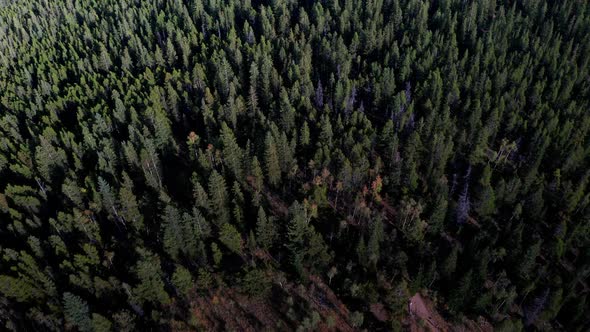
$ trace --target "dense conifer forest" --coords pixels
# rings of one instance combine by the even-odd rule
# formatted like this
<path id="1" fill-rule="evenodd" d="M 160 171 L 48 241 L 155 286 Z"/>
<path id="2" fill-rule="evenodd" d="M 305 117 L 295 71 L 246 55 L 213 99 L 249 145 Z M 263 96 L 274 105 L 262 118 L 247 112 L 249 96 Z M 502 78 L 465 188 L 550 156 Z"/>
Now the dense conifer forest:
<path id="1" fill-rule="evenodd" d="M 277 0 L 0 0 L 0 331 L 100 331 L 405 330 L 426 329 L 430 323 L 417 319 L 410 300 L 416 293 L 429 300 L 450 330 L 484 325 L 500 331 L 537 330 L 589 331 L 590 321 L 590 5 L 586 1 L 494 0 L 333 0 L 311 1 Z"/>

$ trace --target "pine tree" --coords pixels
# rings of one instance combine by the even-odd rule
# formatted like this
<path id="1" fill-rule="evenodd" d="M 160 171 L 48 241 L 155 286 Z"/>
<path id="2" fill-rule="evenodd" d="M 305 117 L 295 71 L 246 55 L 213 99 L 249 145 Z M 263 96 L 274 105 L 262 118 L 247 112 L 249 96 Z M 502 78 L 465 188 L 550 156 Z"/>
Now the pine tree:
<path id="1" fill-rule="evenodd" d="M 149 97 L 150 103 L 146 110 L 147 115 L 155 136 L 154 142 L 156 148 L 161 150 L 173 145 L 173 138 L 170 118 L 169 118 L 163 105 L 164 99 L 162 95 L 164 91 L 155 86 L 151 91 Z"/>
<path id="2" fill-rule="evenodd" d="M 73 325 L 79 328 L 80 331 L 93 331 L 92 324 L 90 317 L 89 310 L 87 302 L 78 296 L 68 292 L 63 293 L 64 313 L 67 320 Z"/>
<path id="3" fill-rule="evenodd" d="M 108 332 L 112 330 L 112 322 L 108 319 L 105 317 L 101 315 L 96 313 L 92 313 L 92 321 L 93 331 L 98 332 Z"/>
<path id="4" fill-rule="evenodd" d="M 414 131 L 410 137 L 404 152 L 403 175 L 404 183 L 409 190 L 412 191 L 416 190 L 418 186 L 418 182 L 419 178 L 418 173 L 418 164 L 417 164 L 419 156 L 418 155 L 422 147 L 422 143 L 419 136 L 418 132 Z"/>
<path id="5" fill-rule="evenodd" d="M 54 147 L 52 143 L 55 139 L 46 138 L 45 136 L 40 136 L 40 143 L 35 150 L 35 159 L 39 173 L 44 180 L 50 183 L 57 172 L 66 168 L 67 162 L 67 158 L 64 150 Z M 56 135 L 52 129 L 48 131 L 53 133 L 53 135 Z"/>
<path id="6" fill-rule="evenodd" d="M 108 51 L 104 44 L 100 44 L 100 56 L 99 61 L 100 68 L 104 71 L 109 71 L 112 65 L 112 61 L 111 59 Z"/>
<path id="7" fill-rule="evenodd" d="M 27 278 L 21 277 L 17 278 L 10 276 L 4 275 L 0 275 L 0 293 L 7 298 L 11 298 L 21 303 L 26 303 L 33 300 L 37 300 L 42 299 L 45 295 L 42 290 L 37 288 L 35 284 L 32 283 L 33 281 Z"/>
<path id="8" fill-rule="evenodd" d="M 454 290 L 448 305 L 456 312 L 460 312 L 463 308 L 469 304 L 472 296 L 472 277 L 473 273 L 470 269 L 462 278 L 459 283 L 459 287 Z"/>
<path id="9" fill-rule="evenodd" d="M 282 88 L 280 94 L 280 105 L 281 121 L 280 121 L 283 131 L 290 133 L 295 124 L 295 109 L 291 105 L 287 91 L 285 88 Z"/>
<path id="10" fill-rule="evenodd" d="M 165 62 L 163 54 L 161 48 L 158 46 L 156 46 L 156 49 L 154 53 L 154 60 L 157 65 L 161 67 L 165 66 Z"/>
<path id="11" fill-rule="evenodd" d="M 273 222 L 272 218 L 268 219 L 263 207 L 259 207 L 256 228 L 256 237 L 257 241 L 263 248 L 268 249 L 272 247 L 277 236 L 278 235 Z"/>
<path id="12" fill-rule="evenodd" d="M 62 192 L 78 207 L 83 207 L 83 197 L 79 187 L 75 181 L 70 179 L 71 178 L 67 178 L 62 185 Z"/>
<path id="13" fill-rule="evenodd" d="M 224 121 L 221 127 L 221 139 L 223 143 L 223 147 L 224 161 L 233 174 L 237 180 L 243 180 L 243 164 L 242 157 L 243 153 L 241 149 L 238 145 L 235 137 L 232 131 Z"/>
<path id="14" fill-rule="evenodd" d="M 265 146 L 265 161 L 269 184 L 276 188 L 280 184 L 281 180 L 281 170 L 279 161 L 279 157 L 276 144 L 273 137 L 270 132 L 266 135 Z"/>
<path id="15" fill-rule="evenodd" d="M 165 208 L 162 225 L 163 243 L 164 249 L 173 259 L 178 260 L 180 254 L 185 251 L 187 245 L 184 240 L 184 229 L 179 211 L 173 206 L 170 205 Z"/>
<path id="16" fill-rule="evenodd" d="M 541 246 L 542 241 L 538 240 L 536 243 L 529 247 L 517 268 L 518 271 L 521 278 L 525 280 L 529 280 L 532 276 L 530 274 L 534 268 L 536 264 L 536 260 L 540 252 Z"/>
<path id="17" fill-rule="evenodd" d="M 310 143 L 310 130 L 307 121 L 304 121 L 303 125 L 301 129 L 300 140 L 300 145 L 303 147 L 307 147 Z"/>
<path id="18" fill-rule="evenodd" d="M 232 188 L 233 197 L 232 201 L 233 209 L 233 215 L 236 222 L 240 225 L 243 223 L 244 215 L 243 207 L 244 205 L 244 197 L 239 184 L 237 181 L 234 181 L 234 184 Z"/>
<path id="19" fill-rule="evenodd" d="M 101 201 L 103 209 L 106 212 L 113 215 L 119 222 L 120 220 L 116 205 L 117 200 L 113 191 L 111 187 L 108 182 L 101 177 L 99 177 L 98 182 L 99 191 L 101 196 Z"/>
<path id="20" fill-rule="evenodd" d="M 215 267 L 219 268 L 223 255 L 218 246 L 214 241 L 212 244 L 211 242 L 211 249 L 213 257 L 213 259 Z"/>
<path id="21" fill-rule="evenodd" d="M 209 191 L 211 207 L 210 213 L 216 216 L 216 222 L 218 226 L 222 225 L 229 222 L 230 218 L 229 210 L 228 205 L 228 200 L 227 189 L 225 180 L 218 172 L 214 170 L 211 174 L 209 180 Z"/>
<path id="22" fill-rule="evenodd" d="M 443 268 L 442 272 L 446 279 L 451 279 L 455 272 L 457 267 L 458 249 L 456 245 L 452 248 L 451 252 L 444 262 L 442 268 Z"/>
<path id="23" fill-rule="evenodd" d="M 242 239 L 240 234 L 234 226 L 228 223 L 226 223 L 221 226 L 219 237 L 220 241 L 229 249 L 233 252 L 237 254 L 242 254 Z"/>
<path id="24" fill-rule="evenodd" d="M 168 304 L 170 299 L 164 288 L 164 283 L 162 279 L 162 272 L 159 257 L 147 251 L 138 250 L 141 256 L 140 260 L 134 268 L 134 271 L 140 283 L 133 288 L 133 295 L 141 302 L 149 301 L 155 304 Z"/>
<path id="25" fill-rule="evenodd" d="M 322 116 L 320 128 L 321 129 L 319 137 L 318 144 L 321 144 L 326 146 L 330 149 L 333 145 L 333 136 L 332 125 L 327 115 L 323 115 L 325 116 Z"/>
<path id="26" fill-rule="evenodd" d="M 428 225 L 427 231 L 431 234 L 439 234 L 443 228 L 446 215 L 448 207 L 448 201 L 446 195 L 442 194 L 437 197 L 436 201 L 429 218 L 427 221 Z"/>
<path id="27" fill-rule="evenodd" d="M 122 175 L 123 180 L 123 184 L 119 192 L 119 200 L 121 208 L 121 216 L 125 222 L 130 224 L 138 233 L 144 229 L 143 217 L 139 209 L 139 205 L 136 197 L 133 192 L 133 184 L 127 173 L 123 172 Z"/>
<path id="28" fill-rule="evenodd" d="M 309 235 L 309 229 L 307 223 L 307 214 L 303 206 L 297 201 L 295 201 L 290 208 L 289 212 L 291 219 L 288 225 L 288 243 L 287 245 L 291 253 L 291 259 L 294 269 L 301 275 L 303 275 L 303 266 L 305 257 L 306 241 Z"/>
<path id="29" fill-rule="evenodd" d="M 159 156 L 156 150 L 156 146 L 154 144 L 151 139 L 146 139 L 144 143 L 145 148 L 141 150 L 140 156 L 141 162 L 141 168 L 145 176 L 148 185 L 157 190 L 161 189 L 162 185 L 161 167 L 160 160 Z"/>
<path id="30" fill-rule="evenodd" d="M 172 43 L 172 39 L 170 38 L 168 38 L 166 42 L 166 55 L 167 61 L 170 66 L 174 66 L 175 63 L 177 59 L 177 53 L 176 53 L 174 45 Z"/>
<path id="31" fill-rule="evenodd" d="M 202 208 L 206 210 L 209 210 L 210 206 L 209 198 L 206 191 L 205 190 L 200 183 L 197 177 L 197 173 L 193 173 L 192 179 L 193 187 L 193 194 L 195 201 L 195 205 L 200 208 Z"/>
<path id="32" fill-rule="evenodd" d="M 376 218 L 373 222 L 371 226 L 372 226 L 372 231 L 369 240 L 367 248 L 367 253 L 369 261 L 373 266 L 377 266 L 377 264 L 380 258 L 380 242 L 384 240 L 384 235 L 383 224 L 380 218 Z"/>
<path id="33" fill-rule="evenodd" d="M 424 236 L 424 231 L 427 225 L 421 218 L 422 210 L 422 205 L 412 199 L 408 201 L 402 201 L 401 209 L 400 213 L 402 222 L 402 230 L 407 239 L 414 243 L 419 243 L 423 240 Z"/>
<path id="34" fill-rule="evenodd" d="M 252 160 L 251 173 L 251 175 L 253 178 L 252 184 L 256 192 L 260 192 L 263 188 L 263 184 L 264 176 L 262 169 L 257 157 L 255 155 Z"/>
<path id="35" fill-rule="evenodd" d="M 495 196 L 494 191 L 491 185 L 491 169 L 489 165 L 486 165 L 483 172 L 479 182 L 479 187 L 476 193 L 476 206 L 475 210 L 480 217 L 485 217 L 489 216 L 495 212 Z"/>
<path id="36" fill-rule="evenodd" d="M 121 59 L 121 67 L 125 70 L 129 70 L 132 68 L 133 64 L 131 57 L 129 53 L 128 48 L 125 48 L 123 52 L 123 55 Z"/>
<path id="37" fill-rule="evenodd" d="M 271 289 L 271 280 L 263 270 L 257 269 L 251 269 L 245 273 L 241 281 L 241 289 L 247 294 L 254 297 L 263 298 L 268 294 Z"/>
<path id="38" fill-rule="evenodd" d="M 190 291 L 193 287 L 194 284 L 192 276 L 188 270 L 181 265 L 177 265 L 174 272 L 172 276 L 172 282 L 177 291 L 179 296 L 184 297 L 188 297 Z"/>
<path id="39" fill-rule="evenodd" d="M 389 164 L 393 164 L 397 153 L 398 143 L 397 137 L 394 128 L 394 124 L 392 120 L 388 120 L 383 128 L 379 138 L 380 138 L 380 145 L 383 152 L 383 156 L 385 160 Z"/>

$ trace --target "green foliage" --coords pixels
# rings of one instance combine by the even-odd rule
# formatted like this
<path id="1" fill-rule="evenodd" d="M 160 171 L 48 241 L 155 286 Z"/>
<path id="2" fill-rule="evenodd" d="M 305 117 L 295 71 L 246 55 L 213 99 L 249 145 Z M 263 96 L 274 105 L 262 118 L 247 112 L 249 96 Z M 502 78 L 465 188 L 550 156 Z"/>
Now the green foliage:
<path id="1" fill-rule="evenodd" d="M 256 237 L 257 241 L 263 248 L 268 249 L 272 247 L 278 235 L 276 229 L 273 218 L 268 218 L 263 208 L 259 206 L 256 227 Z"/>
<path id="2" fill-rule="evenodd" d="M 10 298 L 14 298 L 18 302 L 26 302 L 30 301 L 34 299 L 38 299 L 42 298 L 44 294 L 43 294 L 42 290 L 38 289 L 33 285 L 28 282 L 27 279 L 21 278 L 15 278 L 10 276 L 0 275 L 0 292 L 5 296 Z"/>
<path id="3" fill-rule="evenodd" d="M 148 301 L 157 304 L 166 304 L 170 302 L 170 298 L 164 288 L 164 283 L 162 279 L 162 272 L 159 258 L 153 254 L 148 252 L 141 253 L 143 257 L 134 268 L 134 271 L 139 282 L 133 289 L 133 293 L 139 301 L 143 302 Z"/>
<path id="4" fill-rule="evenodd" d="M 290 251 L 293 268 L 301 275 L 303 275 L 303 269 L 307 267 L 309 268 L 314 267 L 320 269 L 329 263 L 330 257 L 325 244 L 322 238 L 309 223 L 311 217 L 308 212 L 306 207 L 295 201 L 289 210 L 290 212 L 291 220 L 288 226 L 288 242 L 287 246 Z"/>
<path id="5" fill-rule="evenodd" d="M 265 143 L 265 161 L 268 180 L 269 184 L 276 187 L 280 184 L 281 180 L 281 172 L 278 153 L 276 144 L 271 134 L 267 132 Z"/>
<path id="6" fill-rule="evenodd" d="M 220 241 L 231 251 L 237 254 L 241 254 L 242 250 L 242 239 L 240 234 L 235 227 L 228 223 L 223 224 L 220 230 L 219 237 Z"/>
<path id="7" fill-rule="evenodd" d="M 224 225 L 230 221 L 230 215 L 228 205 L 228 199 L 227 188 L 225 180 L 217 171 L 213 171 L 209 179 L 209 193 L 211 205 L 211 213 L 217 217 L 216 219 L 217 225 Z"/>
<path id="8" fill-rule="evenodd" d="M 536 263 L 537 256 L 539 255 L 541 247 L 541 241 L 538 241 L 528 249 L 524 255 L 522 260 L 518 266 L 518 271 L 520 275 L 523 279 L 528 279 L 531 277 L 530 274 L 534 267 Z"/>
<path id="9" fill-rule="evenodd" d="M 68 322 L 75 326 L 81 331 L 92 331 L 93 329 L 92 323 L 87 302 L 80 298 L 80 297 L 66 291 L 63 295 L 63 299 L 64 313 L 66 318 Z"/>
<path id="10" fill-rule="evenodd" d="M 144 229 L 144 223 L 143 216 L 138 208 L 140 207 L 136 197 L 133 192 L 133 184 L 131 180 L 127 174 L 123 173 L 123 184 L 119 192 L 119 199 L 121 203 L 121 216 L 125 223 L 129 223 L 138 233 Z"/>
<path id="11" fill-rule="evenodd" d="M 182 266 L 178 265 L 175 270 L 172 276 L 172 282 L 174 286 L 177 290 L 180 296 L 187 297 L 189 296 L 189 291 L 193 288 L 194 282 L 191 273 L 187 269 Z"/>
<path id="12" fill-rule="evenodd" d="M 453 290 L 449 303 L 449 307 L 456 312 L 459 312 L 463 310 L 464 306 L 468 305 L 475 294 L 472 293 L 472 285 L 473 273 L 470 269 L 461 279 L 459 283 L 459 287 Z"/>
<path id="13" fill-rule="evenodd" d="M 360 328 L 363 324 L 364 320 L 364 316 L 363 313 L 356 311 L 354 311 L 351 315 L 350 317 L 351 325 L 356 328 Z"/>
<path id="14" fill-rule="evenodd" d="M 194 210 L 193 215 L 186 213 L 181 214 L 177 209 L 170 205 L 165 208 L 165 213 L 163 217 L 162 228 L 164 250 L 177 261 L 182 253 L 187 257 L 191 258 L 195 258 L 197 254 L 198 241 L 200 237 L 208 233 L 207 226 L 198 210 Z"/>
<path id="15" fill-rule="evenodd" d="M 377 316 L 355 312 L 349 317 L 354 328 L 402 327 L 410 289 L 429 292 L 453 319 L 483 316 L 501 330 L 538 329 L 582 330 L 590 313 L 581 287 L 589 269 L 590 226 L 590 116 L 590 49 L 588 3 L 581 1 L 428 1 L 424 0 L 308 2 L 286 1 L 75 1 L 4 1 L 0 7 L 0 190 L 0 314 L 4 327 L 15 330 L 118 330 L 250 329 L 242 315 L 245 304 L 224 302 L 234 284 L 259 300 L 262 311 L 272 295 L 264 289 L 273 281 L 272 312 L 276 326 L 253 326 L 260 329 L 285 329 L 297 320 L 301 329 L 323 329 L 320 313 L 311 298 L 356 310 L 380 303 L 388 305 L 389 324 L 376 323 Z M 220 308 L 199 306 L 213 293 L 220 306 L 231 305 L 232 319 L 208 311 Z"/>
<path id="16" fill-rule="evenodd" d="M 211 249 L 213 257 L 214 265 L 217 267 L 219 267 L 223 256 L 222 252 L 219 249 L 218 245 L 214 242 L 211 245 Z"/>
<path id="17" fill-rule="evenodd" d="M 232 172 L 236 179 L 242 179 L 243 173 L 242 151 L 238 145 L 235 137 L 232 131 L 224 121 L 221 127 L 221 138 L 223 145 L 224 161 Z"/>
<path id="18" fill-rule="evenodd" d="M 450 254 L 445 259 L 443 264 L 443 268 L 442 272 L 445 277 L 450 279 L 453 275 L 454 274 L 457 267 L 458 251 L 458 247 L 454 246 L 451 250 Z"/>
<path id="19" fill-rule="evenodd" d="M 112 322 L 108 320 L 108 319 L 101 315 L 93 312 L 92 316 L 92 320 L 93 330 L 97 332 L 107 332 L 112 331 Z"/>
<path id="20" fill-rule="evenodd" d="M 486 165 L 485 167 L 479 183 L 480 186 L 476 196 L 476 211 L 480 217 L 487 217 L 495 212 L 495 194 L 493 189 L 491 186 L 491 178 L 492 172 L 490 166 Z"/>
<path id="21" fill-rule="evenodd" d="M 245 272 L 245 273 L 242 279 L 241 288 L 244 292 L 250 296 L 255 297 L 259 297 L 263 298 L 267 296 L 271 290 L 271 284 L 270 280 L 265 271 L 257 269 L 252 269 Z"/>

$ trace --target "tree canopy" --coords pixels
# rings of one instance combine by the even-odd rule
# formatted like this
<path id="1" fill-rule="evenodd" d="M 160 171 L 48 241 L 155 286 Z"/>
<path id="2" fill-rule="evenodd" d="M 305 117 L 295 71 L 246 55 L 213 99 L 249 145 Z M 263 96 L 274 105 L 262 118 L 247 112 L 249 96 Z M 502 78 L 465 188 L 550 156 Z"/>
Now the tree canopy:
<path id="1" fill-rule="evenodd" d="M 409 0 L 242 1 L 160 0 L 148 1 L 0 0 L 0 313 L 2 330 L 78 331 L 328 329 L 397 330 L 407 328 L 407 299 L 417 292 L 431 295 L 448 321 L 483 318 L 499 329 L 589 330 L 588 279 L 590 265 L 590 4 L 583 1 Z"/>

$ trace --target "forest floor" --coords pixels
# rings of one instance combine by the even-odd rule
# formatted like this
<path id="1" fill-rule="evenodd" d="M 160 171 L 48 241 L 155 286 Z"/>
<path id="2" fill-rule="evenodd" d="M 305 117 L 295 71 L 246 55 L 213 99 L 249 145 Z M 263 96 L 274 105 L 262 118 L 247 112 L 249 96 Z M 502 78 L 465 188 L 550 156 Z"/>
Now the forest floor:
<path id="1" fill-rule="evenodd" d="M 306 317 L 302 312 L 316 312 L 320 319 L 316 324 L 307 328 L 316 331 L 334 331 L 351 332 L 357 330 L 349 324 L 350 320 L 350 311 L 325 282 L 319 276 L 311 275 L 309 279 L 309 283 L 306 287 L 288 281 L 276 275 L 273 278 L 272 294 L 271 299 L 253 298 L 242 294 L 233 287 L 223 287 L 215 291 L 195 296 L 191 302 L 191 309 L 200 329 L 209 331 L 220 330 L 254 331 L 267 330 L 295 331 Z M 403 324 L 410 332 L 451 332 L 460 331 L 493 332 L 493 326 L 482 317 L 472 320 L 464 318 L 458 321 L 449 321 L 442 316 L 437 309 L 437 305 L 426 295 L 417 293 L 408 300 L 408 314 Z M 370 311 L 379 322 L 387 322 L 389 314 L 382 304 L 375 303 L 370 306 Z M 278 300 L 289 298 L 291 302 Z"/>
<path id="2" fill-rule="evenodd" d="M 424 298 L 417 292 L 409 301 L 410 329 L 412 332 L 425 331 L 449 331 L 450 329 L 447 323 L 434 308 L 434 305 L 428 300 Z"/>
<path id="3" fill-rule="evenodd" d="M 481 317 L 476 321 L 464 319 L 462 322 L 454 323 L 449 323 L 439 314 L 431 300 L 423 296 L 419 292 L 409 299 L 409 320 L 410 331 L 415 332 L 429 331 L 436 332 L 459 331 L 469 331 L 492 332 L 493 328 L 491 324 Z"/>
<path id="4" fill-rule="evenodd" d="M 197 296 L 191 301 L 191 308 L 201 330 L 208 331 L 223 330 L 246 331 L 274 330 L 289 331 L 295 331 L 305 317 L 301 315 L 300 309 L 305 307 L 310 311 L 315 311 L 321 319 L 312 329 L 316 331 L 334 331 L 351 332 L 355 330 L 348 324 L 349 318 L 349 311 L 328 286 L 319 277 L 311 275 L 309 287 L 301 287 L 291 282 L 274 280 L 274 291 L 280 299 L 292 298 L 292 305 L 279 301 L 274 302 L 267 299 L 256 299 L 241 294 L 231 287 L 223 288 L 205 295 Z M 331 327 L 326 323 L 332 319 Z"/>

